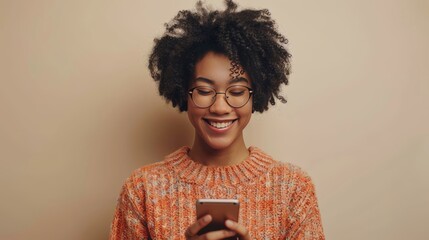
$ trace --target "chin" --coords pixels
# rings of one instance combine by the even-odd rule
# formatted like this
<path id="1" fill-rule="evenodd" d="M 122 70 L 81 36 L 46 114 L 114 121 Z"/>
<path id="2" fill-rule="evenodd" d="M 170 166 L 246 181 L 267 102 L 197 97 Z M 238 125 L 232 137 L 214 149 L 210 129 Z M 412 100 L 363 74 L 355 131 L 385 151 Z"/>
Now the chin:
<path id="1" fill-rule="evenodd" d="M 223 150 L 231 147 L 234 146 L 234 142 L 236 141 L 229 139 L 205 139 L 205 141 L 204 141 L 207 147 L 214 150 Z"/>

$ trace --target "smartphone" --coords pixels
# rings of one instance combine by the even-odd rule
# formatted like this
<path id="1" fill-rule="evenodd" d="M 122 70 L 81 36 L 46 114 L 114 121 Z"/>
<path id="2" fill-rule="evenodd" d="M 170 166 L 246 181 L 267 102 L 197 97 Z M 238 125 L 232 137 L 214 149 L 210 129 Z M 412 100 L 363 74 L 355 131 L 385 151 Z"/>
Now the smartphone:
<path id="1" fill-rule="evenodd" d="M 198 232 L 198 236 L 199 235 L 209 232 L 228 228 L 225 225 L 225 221 L 229 219 L 234 221 L 238 223 L 239 211 L 239 201 L 236 199 L 199 199 L 196 201 L 196 205 L 197 219 L 198 219 L 208 214 L 212 215 L 212 220 L 209 224 Z"/>

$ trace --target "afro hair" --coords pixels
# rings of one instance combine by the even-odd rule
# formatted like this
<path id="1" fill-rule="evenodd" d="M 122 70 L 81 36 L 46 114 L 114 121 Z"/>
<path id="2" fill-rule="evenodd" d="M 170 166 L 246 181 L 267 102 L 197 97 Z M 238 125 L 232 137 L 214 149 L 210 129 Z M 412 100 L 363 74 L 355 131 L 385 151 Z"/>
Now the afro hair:
<path id="1" fill-rule="evenodd" d="M 159 94 L 181 111 L 187 111 L 188 89 L 192 80 L 196 64 L 207 52 L 212 51 L 223 54 L 231 60 L 232 74 L 241 66 L 247 73 L 252 80 L 253 98 L 253 111 L 262 112 L 268 109 L 269 104 L 275 105 L 277 99 L 286 104 L 286 99 L 279 94 L 281 84 L 287 85 L 290 72 L 290 61 L 291 55 L 285 47 L 288 41 L 284 36 L 277 31 L 275 21 L 271 19 L 270 12 L 266 9 L 259 10 L 245 9 L 237 12 L 237 5 L 231 0 L 225 0 L 226 6 L 225 11 L 209 10 L 200 0 L 196 5 L 196 11 L 181 10 L 169 23 L 165 24 L 166 30 L 163 36 L 154 40 L 155 43 L 149 58 L 149 68 L 152 78 L 159 83 Z"/>

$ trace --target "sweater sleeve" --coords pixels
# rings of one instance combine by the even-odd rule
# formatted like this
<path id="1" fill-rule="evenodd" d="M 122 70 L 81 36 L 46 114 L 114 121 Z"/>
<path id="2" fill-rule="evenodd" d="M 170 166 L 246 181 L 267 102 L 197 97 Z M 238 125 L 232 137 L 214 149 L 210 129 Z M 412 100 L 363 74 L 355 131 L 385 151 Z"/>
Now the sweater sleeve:
<path id="1" fill-rule="evenodd" d="M 142 186 L 142 184 L 137 181 L 133 178 L 134 174 L 133 176 L 129 177 L 123 186 L 117 204 L 115 212 L 113 221 L 111 225 L 110 240 L 137 239 L 151 239 L 147 228 L 147 223 L 145 217 L 144 196 L 144 192 L 136 186 Z"/>
<path id="2" fill-rule="evenodd" d="M 291 202 L 291 223 L 290 230 L 285 239 L 324 240 L 325 238 L 322 226 L 321 218 L 314 186 L 310 177 L 304 172 L 298 169 L 298 173 L 293 179 L 295 187 Z"/>

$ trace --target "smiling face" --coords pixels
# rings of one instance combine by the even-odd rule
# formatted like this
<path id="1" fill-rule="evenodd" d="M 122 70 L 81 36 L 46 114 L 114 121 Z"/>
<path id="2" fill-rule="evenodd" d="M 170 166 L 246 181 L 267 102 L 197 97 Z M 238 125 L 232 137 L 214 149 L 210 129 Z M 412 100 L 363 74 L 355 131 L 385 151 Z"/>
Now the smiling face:
<path id="1" fill-rule="evenodd" d="M 214 150 L 219 150 L 232 149 L 244 147 L 243 130 L 250 120 L 252 113 L 252 101 L 251 99 L 243 106 L 239 108 L 233 108 L 226 102 L 224 94 L 217 94 L 215 102 L 209 108 L 201 108 L 195 105 L 190 96 L 188 98 L 188 109 L 187 111 L 189 119 L 195 129 L 195 140 L 194 145 L 199 145 Z M 194 78 L 190 87 L 191 88 L 204 86 L 213 88 L 218 92 L 224 92 L 228 87 L 237 85 L 251 87 L 251 82 L 249 76 L 245 73 L 235 77 L 231 77 L 231 60 L 224 55 L 212 52 L 208 52 L 195 66 Z"/>

